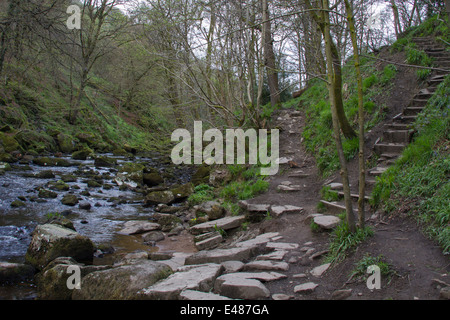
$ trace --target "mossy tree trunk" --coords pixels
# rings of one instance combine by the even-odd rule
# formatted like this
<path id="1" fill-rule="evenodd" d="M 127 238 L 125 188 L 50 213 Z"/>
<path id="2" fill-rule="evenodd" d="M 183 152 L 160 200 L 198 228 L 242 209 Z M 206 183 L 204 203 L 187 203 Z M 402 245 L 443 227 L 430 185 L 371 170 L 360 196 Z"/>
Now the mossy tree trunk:
<path id="1" fill-rule="evenodd" d="M 351 126 L 346 116 L 343 105 L 342 84 L 342 70 L 341 61 L 338 48 L 331 37 L 330 30 L 328 30 L 329 41 L 328 42 L 330 53 L 329 59 L 331 63 L 330 67 L 333 68 L 333 82 L 332 86 L 333 90 L 333 104 L 337 111 L 337 116 L 341 130 L 345 138 L 350 139 L 357 137 L 355 130 Z M 324 9 L 323 6 L 319 14 L 315 13 L 311 4 L 310 0 L 306 0 L 307 9 L 312 10 L 309 12 L 319 27 L 325 39 L 327 33 L 326 28 L 330 29 L 329 13 L 329 9 Z M 327 18 L 329 22 L 325 22 Z"/>
<path id="2" fill-rule="evenodd" d="M 354 60 L 357 78 L 358 96 L 358 114 L 359 136 L 359 190 L 358 211 L 359 227 L 363 228 L 365 224 L 365 183 L 365 175 L 366 171 L 365 167 L 364 138 L 364 122 L 365 124 L 364 115 L 363 88 L 363 84 L 360 67 L 359 49 L 358 49 L 356 28 L 354 23 L 353 8 L 348 0 L 344 0 L 346 9 L 347 17 L 353 49 Z"/>
<path id="3" fill-rule="evenodd" d="M 340 163 L 341 167 L 340 172 L 343 184 L 346 213 L 348 227 L 351 232 L 355 232 L 355 222 L 350 192 L 347 162 L 344 153 L 342 145 L 337 105 L 336 104 L 336 93 L 337 91 L 335 87 L 337 82 L 335 78 L 341 76 L 340 74 L 336 74 L 336 69 L 332 66 L 335 62 L 335 56 L 333 53 L 333 48 L 330 30 L 329 7 L 329 0 L 322 0 L 322 6 L 323 28 L 325 41 L 327 66 L 328 85 L 330 102 L 331 106 L 333 126 L 334 135 Z"/>

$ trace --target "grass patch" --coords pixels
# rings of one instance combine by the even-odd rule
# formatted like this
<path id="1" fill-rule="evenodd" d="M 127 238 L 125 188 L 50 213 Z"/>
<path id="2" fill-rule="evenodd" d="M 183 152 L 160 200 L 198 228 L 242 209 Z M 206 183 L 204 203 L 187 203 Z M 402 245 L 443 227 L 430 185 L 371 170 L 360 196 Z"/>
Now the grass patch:
<path id="1" fill-rule="evenodd" d="M 189 205 L 193 206 L 201 203 L 213 200 L 215 198 L 214 193 L 214 189 L 213 187 L 206 184 L 200 184 L 194 188 L 194 193 L 189 196 L 188 201 Z"/>
<path id="2" fill-rule="evenodd" d="M 388 263 L 383 255 L 380 255 L 376 257 L 366 254 L 366 255 L 356 263 L 355 262 L 355 267 L 350 274 L 350 278 L 363 278 L 367 276 L 367 271 L 370 266 L 379 266 L 381 275 L 388 278 L 388 283 L 389 283 L 393 275 L 397 274 L 396 273 L 391 265 Z"/>
<path id="3" fill-rule="evenodd" d="M 329 252 L 325 260 L 328 263 L 338 263 L 344 260 L 344 259 L 348 253 L 348 251 L 364 241 L 369 237 L 373 235 L 373 230 L 369 227 L 365 227 L 364 229 L 358 228 L 354 233 L 350 232 L 347 224 L 343 222 L 338 226 L 334 230 L 330 238 Z"/>

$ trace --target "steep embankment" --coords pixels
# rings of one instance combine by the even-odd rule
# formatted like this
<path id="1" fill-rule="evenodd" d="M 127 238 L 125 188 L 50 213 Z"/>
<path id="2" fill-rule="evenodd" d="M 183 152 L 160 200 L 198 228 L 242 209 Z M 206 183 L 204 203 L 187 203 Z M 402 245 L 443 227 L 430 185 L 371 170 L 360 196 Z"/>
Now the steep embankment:
<path id="1" fill-rule="evenodd" d="M 154 110 L 140 111 L 138 115 L 133 110 L 122 108 L 120 99 L 116 97 L 116 91 L 109 82 L 95 75 L 92 75 L 81 102 L 78 117 L 75 123 L 71 123 L 67 120 L 71 110 L 71 95 L 76 94 L 77 83 L 62 71 L 55 72 L 50 75 L 45 69 L 41 69 L 39 65 L 29 66 L 19 65 L 7 65 L 4 71 L 5 76 L 0 85 L 0 161 L 12 162 L 26 154 L 33 156 L 39 154 L 60 152 L 66 154 L 82 150 L 92 153 L 113 152 L 117 154 L 125 154 L 133 152 L 137 149 L 141 151 L 158 151 L 165 148 L 169 136 L 168 132 L 169 125 L 162 110 L 158 115 Z"/>

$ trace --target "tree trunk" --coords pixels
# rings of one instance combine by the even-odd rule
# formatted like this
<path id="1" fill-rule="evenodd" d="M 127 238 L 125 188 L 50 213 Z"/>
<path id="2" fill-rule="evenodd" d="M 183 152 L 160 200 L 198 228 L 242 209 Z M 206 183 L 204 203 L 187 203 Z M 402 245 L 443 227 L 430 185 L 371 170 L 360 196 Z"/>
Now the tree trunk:
<path id="1" fill-rule="evenodd" d="M 324 34 L 326 49 L 328 84 L 332 115 L 333 127 L 336 145 L 339 157 L 341 168 L 340 172 L 342 179 L 344 191 L 344 195 L 348 228 L 351 232 L 355 232 L 355 223 L 350 192 L 348 172 L 347 164 L 343 150 L 340 134 L 340 129 L 338 117 L 338 112 L 336 104 L 336 83 L 335 78 L 340 76 L 335 74 L 335 69 L 333 66 L 335 57 L 333 53 L 333 48 L 330 30 L 329 10 L 329 4 L 328 0 L 322 0 L 323 6 L 324 29 Z"/>
<path id="2" fill-rule="evenodd" d="M 280 96 L 278 74 L 276 66 L 276 60 L 273 47 L 273 41 L 271 29 L 271 25 L 269 19 L 269 11 L 268 0 L 262 0 L 263 19 L 264 47 L 264 59 L 267 75 L 270 94 L 271 105 L 274 106 L 278 105 L 280 102 Z"/>
<path id="3" fill-rule="evenodd" d="M 332 68 L 333 70 L 328 70 L 328 73 L 332 72 L 334 76 L 332 77 L 333 99 L 334 99 L 333 104 L 337 111 L 337 116 L 341 130 L 346 139 L 350 139 L 358 136 L 351 126 L 345 114 L 343 103 L 342 88 L 342 70 L 339 52 L 331 37 L 330 31 L 326 34 L 325 26 L 328 24 L 328 28 L 330 28 L 329 13 L 327 10 L 322 10 L 320 16 L 313 11 L 310 11 L 312 17 L 318 25 L 324 37 L 328 36 L 329 53 L 330 57 L 327 57 L 327 64 L 328 68 Z M 306 0 L 306 5 L 308 9 L 313 9 L 310 0 Z M 328 23 L 325 22 L 328 17 Z"/>
<path id="4" fill-rule="evenodd" d="M 394 24 L 396 36 L 397 40 L 398 39 L 401 32 L 402 32 L 399 18 L 399 14 L 397 5 L 395 4 L 395 0 L 390 0 L 391 6 L 393 11 L 394 19 Z"/>
<path id="5" fill-rule="evenodd" d="M 364 113 L 363 90 L 363 84 L 360 67 L 359 49 L 358 49 L 356 29 L 355 27 L 352 7 L 348 0 L 344 0 L 347 14 L 347 18 L 353 47 L 355 66 L 357 78 L 358 96 L 358 113 L 359 135 L 359 192 L 358 209 L 359 227 L 363 228 L 365 224 L 365 170 L 364 135 Z"/>

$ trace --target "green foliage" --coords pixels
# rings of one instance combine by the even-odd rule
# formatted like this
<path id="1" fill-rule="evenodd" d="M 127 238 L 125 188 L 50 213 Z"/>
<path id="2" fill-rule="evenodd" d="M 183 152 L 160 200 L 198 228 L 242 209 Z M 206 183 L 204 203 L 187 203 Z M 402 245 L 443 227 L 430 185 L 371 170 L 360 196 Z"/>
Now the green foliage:
<path id="1" fill-rule="evenodd" d="M 393 268 L 390 264 L 385 261 L 385 256 L 381 255 L 374 257 L 366 253 L 362 259 L 355 263 L 355 269 L 351 272 L 350 276 L 353 277 L 357 276 L 360 277 L 364 277 L 367 275 L 367 271 L 368 267 L 376 265 L 380 268 L 381 275 L 386 277 L 390 277 L 396 273 Z"/>
<path id="2" fill-rule="evenodd" d="M 429 56 L 422 50 L 420 50 L 416 49 L 411 46 L 407 46 L 409 47 L 406 47 L 406 51 L 407 63 L 414 65 L 424 66 L 428 67 L 432 65 L 433 61 L 433 59 Z"/>
<path id="3" fill-rule="evenodd" d="M 337 192 L 332 190 L 330 186 L 324 186 L 320 191 L 321 198 L 326 201 L 330 202 L 339 200 L 339 196 Z"/>
<path id="4" fill-rule="evenodd" d="M 350 232 L 347 224 L 343 222 L 340 225 L 336 227 L 331 235 L 331 238 L 329 248 L 329 252 L 325 260 L 330 263 L 336 263 L 342 261 L 345 257 L 350 249 L 355 247 L 364 241 L 369 237 L 373 235 L 373 230 L 369 227 L 365 227 L 364 229 L 358 228 L 354 233 Z"/>
<path id="5" fill-rule="evenodd" d="M 192 206 L 198 204 L 208 201 L 213 200 L 214 198 L 214 188 L 206 184 L 200 184 L 194 188 L 194 193 L 190 195 L 188 199 L 188 203 Z"/>
<path id="6" fill-rule="evenodd" d="M 384 68 L 383 73 L 381 77 L 380 82 L 383 86 L 389 85 L 390 83 L 395 77 L 398 71 L 395 65 L 389 64 Z"/>
<path id="7" fill-rule="evenodd" d="M 223 188 L 220 194 L 222 198 L 223 197 L 228 200 L 235 199 L 240 200 L 244 200 L 252 198 L 259 194 L 263 193 L 267 191 L 270 183 L 262 178 L 259 178 L 255 180 L 245 181 L 247 180 L 241 181 L 235 181 L 229 184 Z"/>

